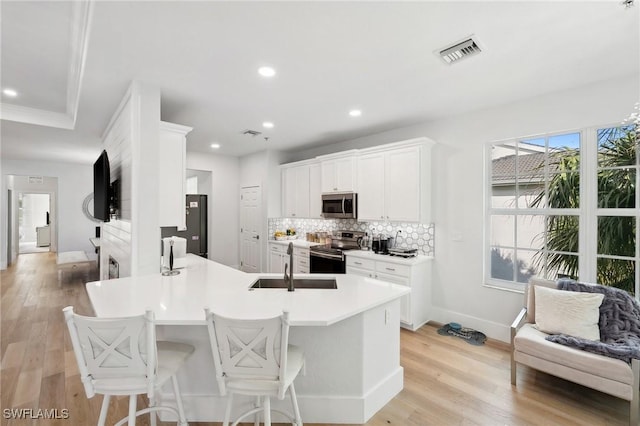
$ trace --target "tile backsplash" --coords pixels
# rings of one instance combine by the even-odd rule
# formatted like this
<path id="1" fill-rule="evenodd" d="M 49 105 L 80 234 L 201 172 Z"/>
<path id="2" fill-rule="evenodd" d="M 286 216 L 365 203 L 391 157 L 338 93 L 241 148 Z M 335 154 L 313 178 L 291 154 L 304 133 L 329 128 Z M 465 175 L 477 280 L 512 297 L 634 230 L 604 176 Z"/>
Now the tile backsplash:
<path id="1" fill-rule="evenodd" d="M 284 231 L 288 228 L 294 228 L 299 238 L 306 238 L 306 232 L 329 232 L 337 230 L 348 230 L 368 232 L 370 236 L 382 233 L 391 237 L 395 237 L 398 231 L 395 247 L 416 248 L 421 255 L 435 256 L 434 245 L 435 229 L 434 224 L 408 223 L 384 221 L 378 222 L 360 222 L 354 219 L 310 219 L 288 218 L 268 218 L 268 225 L 269 239 L 273 239 L 276 231 Z"/>

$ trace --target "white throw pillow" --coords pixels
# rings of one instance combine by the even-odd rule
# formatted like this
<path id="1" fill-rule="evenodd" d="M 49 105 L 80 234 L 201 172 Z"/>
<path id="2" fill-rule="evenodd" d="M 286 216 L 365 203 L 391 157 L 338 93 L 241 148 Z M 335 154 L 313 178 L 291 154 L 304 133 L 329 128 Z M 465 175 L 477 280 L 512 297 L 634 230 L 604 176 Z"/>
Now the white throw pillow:
<path id="1" fill-rule="evenodd" d="M 553 289 L 535 285 L 536 315 L 536 326 L 540 331 L 550 334 L 564 334 L 591 340 L 600 341 L 599 322 L 599 309 L 605 295 L 598 293 L 578 292 Z"/>

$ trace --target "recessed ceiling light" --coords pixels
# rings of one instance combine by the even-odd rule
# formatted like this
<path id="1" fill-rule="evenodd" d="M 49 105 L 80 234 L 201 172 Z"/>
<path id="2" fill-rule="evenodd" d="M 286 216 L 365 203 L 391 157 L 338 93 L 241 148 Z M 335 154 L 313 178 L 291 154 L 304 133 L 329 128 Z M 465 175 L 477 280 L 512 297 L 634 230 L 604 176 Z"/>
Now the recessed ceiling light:
<path id="1" fill-rule="evenodd" d="M 7 88 L 3 90 L 3 94 L 9 97 L 16 97 L 17 95 L 17 91 L 14 90 L 9 88 Z"/>
<path id="2" fill-rule="evenodd" d="M 266 77 L 273 77 L 276 73 L 275 69 L 271 67 L 265 66 L 258 68 L 258 73 L 263 76 Z"/>
<path id="3" fill-rule="evenodd" d="M 271 122 L 264 122 L 262 123 L 263 127 L 268 128 L 273 128 L 274 126 L 275 125 Z"/>
<path id="4" fill-rule="evenodd" d="M 210 148 L 216 149 L 220 148 L 220 144 L 216 143 L 212 143 L 210 146 L 212 147 Z"/>
<path id="5" fill-rule="evenodd" d="M 362 111 L 357 109 L 356 109 L 349 111 L 349 115 L 353 117 L 358 117 L 362 115 Z"/>

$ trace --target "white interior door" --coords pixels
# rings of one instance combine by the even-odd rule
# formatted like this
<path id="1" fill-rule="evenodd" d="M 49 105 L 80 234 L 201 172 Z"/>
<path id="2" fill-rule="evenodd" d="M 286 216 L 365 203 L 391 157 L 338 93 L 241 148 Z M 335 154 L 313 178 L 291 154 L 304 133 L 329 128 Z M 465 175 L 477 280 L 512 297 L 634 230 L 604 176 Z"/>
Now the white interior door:
<path id="1" fill-rule="evenodd" d="M 261 186 L 241 187 L 241 209 L 240 238 L 241 256 L 240 263 L 242 271 L 253 273 L 260 272 L 260 267 L 261 261 L 260 257 L 261 211 Z"/>

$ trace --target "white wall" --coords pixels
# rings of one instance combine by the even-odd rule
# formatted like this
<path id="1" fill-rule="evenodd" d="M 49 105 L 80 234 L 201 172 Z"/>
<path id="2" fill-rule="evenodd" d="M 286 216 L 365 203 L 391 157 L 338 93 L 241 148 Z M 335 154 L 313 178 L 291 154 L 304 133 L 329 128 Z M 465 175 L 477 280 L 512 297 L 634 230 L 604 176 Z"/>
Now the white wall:
<path id="1" fill-rule="evenodd" d="M 505 341 L 509 339 L 509 325 L 522 305 L 522 294 L 500 290 L 483 286 L 483 261 L 484 163 L 484 147 L 486 142 L 547 132 L 561 131 L 619 122 L 630 114 L 640 91 L 640 80 L 637 75 L 566 91 L 544 95 L 515 103 L 413 126 L 304 151 L 289 153 L 288 162 L 311 158 L 317 155 L 389 143 L 425 135 L 436 141 L 433 160 L 433 213 L 436 237 L 433 295 L 434 313 L 431 319 L 443 323 L 454 321 L 482 330 L 491 337 Z M 456 234 L 463 236 L 460 241 L 453 241 Z"/>
<path id="2" fill-rule="evenodd" d="M 95 224 L 83 215 L 82 204 L 85 197 L 93 191 L 93 173 L 91 165 L 83 165 L 64 163 L 2 159 L 2 194 L 0 206 L 0 226 L 3 231 L 1 235 L 1 263 L 2 269 L 6 268 L 7 255 L 6 251 L 7 239 L 6 231 L 7 227 L 7 184 L 7 175 L 25 175 L 55 177 L 58 182 L 57 212 L 58 252 L 81 250 L 90 255 L 94 253 L 93 246 L 89 243 L 89 238 L 95 236 Z"/>
<path id="3" fill-rule="evenodd" d="M 209 259 L 234 267 L 239 264 L 239 159 L 234 157 L 188 152 L 187 157 L 187 169 L 192 169 L 211 172 L 211 188 L 208 192 L 209 228 Z"/>

